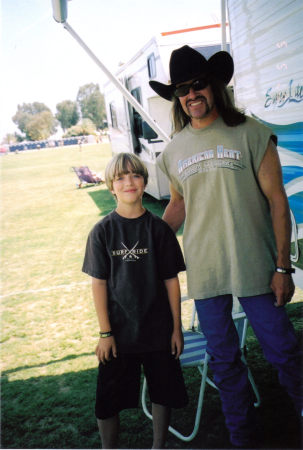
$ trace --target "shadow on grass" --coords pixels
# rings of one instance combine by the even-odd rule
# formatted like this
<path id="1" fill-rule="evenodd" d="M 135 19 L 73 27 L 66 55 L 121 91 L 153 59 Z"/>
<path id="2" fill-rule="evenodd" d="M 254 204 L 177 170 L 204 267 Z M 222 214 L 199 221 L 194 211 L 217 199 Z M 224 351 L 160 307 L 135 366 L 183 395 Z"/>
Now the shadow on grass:
<path id="1" fill-rule="evenodd" d="M 98 432 L 94 411 L 97 368 L 88 370 L 68 373 L 56 376 L 43 376 L 9 382 L 5 376 L 2 381 L 2 403 L 1 407 L 2 421 L 2 442 L 1 448 L 28 448 L 87 449 L 100 448 L 101 444 Z M 141 408 L 124 411 L 120 414 L 121 427 L 119 448 L 151 448 L 152 442 L 152 422 L 145 417 Z"/>
<path id="2" fill-rule="evenodd" d="M 86 449 L 101 448 L 94 411 L 97 368 L 83 371 L 72 372 L 54 376 L 42 376 L 21 380 L 10 381 L 5 377 L 2 382 L 2 448 L 29 448 Z M 300 448 L 299 426 L 291 402 L 278 384 L 276 374 L 268 367 L 264 373 L 264 366 L 256 364 L 254 371 L 255 378 L 260 387 L 262 404 L 258 411 L 258 415 L 264 435 L 264 441 L 260 449 L 293 449 Z M 209 387 L 206 391 L 201 422 L 198 434 L 192 442 L 182 442 L 169 433 L 167 444 L 167 448 L 199 449 L 203 448 L 214 449 L 226 449 L 230 447 L 219 398 L 217 391 Z M 143 449 L 152 447 L 152 423 L 143 413 L 142 408 L 123 411 L 120 415 L 121 422 L 119 448 Z M 171 424 L 184 433 L 190 433 L 194 420 L 194 413 L 199 387 L 199 376 L 197 370 L 190 368 L 185 371 L 185 378 L 191 403 L 185 408 L 173 411 Z"/>
<path id="3" fill-rule="evenodd" d="M 100 216 L 104 216 L 108 214 L 115 208 L 116 204 L 113 195 L 106 189 L 102 189 L 91 192 L 88 192 L 88 194 L 92 199 L 100 211 Z"/>
<path id="4" fill-rule="evenodd" d="M 101 448 L 94 412 L 97 368 L 51 376 L 42 376 L 9 381 L 8 375 L 23 368 L 4 372 L 2 380 L 2 448 L 29 448 L 86 449 Z M 248 349 L 247 359 L 261 396 L 261 405 L 256 411 L 263 437 L 260 449 L 298 449 L 302 447 L 300 424 L 291 401 L 279 384 L 276 371 L 265 361 L 260 346 L 255 337 L 253 331 L 249 328 L 247 343 Z M 208 386 L 205 393 L 202 418 L 197 436 L 190 442 L 182 442 L 169 433 L 167 444 L 167 448 L 200 449 L 226 449 L 230 446 L 218 392 Z M 119 448 L 143 449 L 152 447 L 152 424 L 140 409 L 125 410 L 120 414 L 121 426 Z M 185 409 L 173 410 L 171 424 L 183 433 L 189 434 L 192 430 L 200 382 L 200 374 L 195 368 L 188 368 L 183 370 L 189 397 L 189 403 Z M 289 315 L 294 325 L 298 338 L 302 340 L 302 302 L 287 306 Z M 41 365 L 46 366 L 86 355 L 73 355 Z"/>
<path id="5" fill-rule="evenodd" d="M 104 216 L 110 213 L 116 207 L 116 203 L 114 198 L 112 194 L 106 189 L 102 189 L 92 192 L 87 192 L 92 199 L 100 211 L 100 216 Z M 161 218 L 168 203 L 168 200 L 158 200 L 149 195 L 150 194 L 145 193 L 143 199 L 143 206 L 153 213 Z M 183 227 L 181 227 L 177 234 L 182 236 L 183 232 Z"/>
<path id="6" fill-rule="evenodd" d="M 85 353 L 73 355 L 69 355 L 63 358 L 50 361 L 46 363 L 40 364 L 22 366 L 12 369 L 7 370 L 3 372 L 2 371 L 2 376 L 4 376 L 24 370 L 26 370 L 34 368 L 40 368 L 45 367 L 62 362 L 73 360 L 82 357 L 90 356 L 94 355 L 94 351 L 89 353 Z"/>
<path id="7" fill-rule="evenodd" d="M 88 449 L 101 448 L 94 412 L 97 368 L 74 372 L 69 372 L 58 375 L 48 375 L 10 381 L 8 375 L 22 370 L 22 366 L 13 370 L 9 370 L 2 373 L 1 391 L 2 439 L 1 448 L 27 448 Z M 261 407 L 256 411 L 263 435 L 261 449 L 298 449 L 302 447 L 300 424 L 291 401 L 279 384 L 276 371 L 265 361 L 260 347 L 250 327 L 247 342 L 248 349 L 247 360 L 261 395 Z M 206 390 L 201 421 L 198 434 L 192 442 L 182 442 L 169 433 L 167 444 L 167 448 L 200 449 L 225 449 L 230 448 L 227 431 L 225 426 L 218 392 L 208 386 Z M 127 448 L 136 449 L 151 448 L 152 438 L 152 425 L 140 408 L 121 412 L 121 426 L 119 448 Z M 184 369 L 184 375 L 190 401 L 186 408 L 173 411 L 171 424 L 183 433 L 189 434 L 193 426 L 200 381 L 200 374 L 195 368 Z M 287 306 L 288 313 L 294 325 L 298 339 L 302 340 L 302 303 L 295 303 Z M 40 367 L 88 355 L 88 354 L 70 355 L 60 360 L 53 360 Z"/>
<path id="8" fill-rule="evenodd" d="M 299 268 L 303 270 L 303 258 L 300 256 L 298 262 L 293 263 L 294 266 Z M 303 239 L 299 239 L 298 242 L 299 251 L 299 255 L 302 255 L 303 255 Z M 293 242 L 291 245 L 291 251 L 293 255 L 295 252 L 295 247 Z"/>

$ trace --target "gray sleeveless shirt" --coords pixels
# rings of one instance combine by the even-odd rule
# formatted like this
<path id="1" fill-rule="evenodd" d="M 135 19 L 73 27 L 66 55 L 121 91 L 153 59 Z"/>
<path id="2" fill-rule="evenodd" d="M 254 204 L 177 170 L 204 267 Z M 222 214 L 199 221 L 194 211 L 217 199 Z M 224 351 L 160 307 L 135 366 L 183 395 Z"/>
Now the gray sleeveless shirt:
<path id="1" fill-rule="evenodd" d="M 209 126 L 203 129 L 195 129 L 188 125 L 172 140 L 157 160 L 160 167 L 168 177 L 175 188 L 185 199 L 186 216 L 183 237 L 183 244 L 187 271 L 188 293 L 191 298 L 202 299 L 227 294 L 239 296 L 251 296 L 271 292 L 270 284 L 275 265 L 276 250 L 269 205 L 258 184 L 257 173 L 272 134 L 271 130 L 253 119 L 248 117 L 245 123 L 235 127 L 227 127 L 220 117 Z"/>

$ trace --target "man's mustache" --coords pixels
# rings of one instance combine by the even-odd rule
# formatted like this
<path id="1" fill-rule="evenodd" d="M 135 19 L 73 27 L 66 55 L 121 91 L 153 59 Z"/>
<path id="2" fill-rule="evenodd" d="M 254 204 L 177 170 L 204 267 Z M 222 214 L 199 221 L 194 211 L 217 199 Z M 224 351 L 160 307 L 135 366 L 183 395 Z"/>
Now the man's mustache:
<path id="1" fill-rule="evenodd" d="M 194 101 L 200 100 L 200 99 L 206 103 L 207 103 L 207 101 L 206 97 L 202 95 L 199 95 L 197 96 L 193 99 L 188 99 L 186 102 L 186 106 L 188 106 L 188 104 Z"/>

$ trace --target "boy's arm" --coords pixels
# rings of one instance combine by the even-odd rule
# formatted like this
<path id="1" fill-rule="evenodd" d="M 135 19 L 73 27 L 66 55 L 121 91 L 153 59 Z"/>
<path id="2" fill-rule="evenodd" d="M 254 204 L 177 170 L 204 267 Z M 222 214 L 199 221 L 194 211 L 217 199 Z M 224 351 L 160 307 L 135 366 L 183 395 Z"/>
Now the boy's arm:
<path id="1" fill-rule="evenodd" d="M 101 332 L 106 332 L 111 331 L 111 326 L 108 313 L 107 283 L 106 280 L 103 280 L 92 277 L 92 289 L 94 302 L 97 316 Z M 99 361 L 103 363 L 103 364 L 110 360 L 112 356 L 117 357 L 117 351 L 116 344 L 114 336 L 103 338 L 100 337 L 99 342 L 96 348 L 95 352 Z"/>
<path id="2" fill-rule="evenodd" d="M 172 315 L 173 319 L 173 331 L 171 339 L 171 347 L 172 353 L 175 357 L 177 360 L 183 351 L 184 343 L 183 335 L 181 327 L 181 304 L 180 297 L 181 299 L 180 287 L 178 277 L 173 277 L 175 278 L 168 279 L 164 281 L 167 289 L 169 302 Z"/>

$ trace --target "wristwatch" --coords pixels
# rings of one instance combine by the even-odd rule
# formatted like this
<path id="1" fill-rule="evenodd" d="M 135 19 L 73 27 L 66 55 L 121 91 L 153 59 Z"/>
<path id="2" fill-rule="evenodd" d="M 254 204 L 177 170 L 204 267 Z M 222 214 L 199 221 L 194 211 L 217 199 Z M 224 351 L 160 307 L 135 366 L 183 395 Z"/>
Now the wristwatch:
<path id="1" fill-rule="evenodd" d="M 295 269 L 293 268 L 288 268 L 276 267 L 275 270 L 276 272 L 284 274 L 290 274 L 295 273 Z"/>

